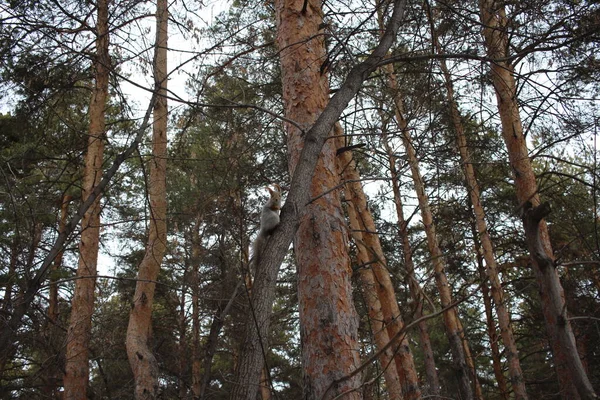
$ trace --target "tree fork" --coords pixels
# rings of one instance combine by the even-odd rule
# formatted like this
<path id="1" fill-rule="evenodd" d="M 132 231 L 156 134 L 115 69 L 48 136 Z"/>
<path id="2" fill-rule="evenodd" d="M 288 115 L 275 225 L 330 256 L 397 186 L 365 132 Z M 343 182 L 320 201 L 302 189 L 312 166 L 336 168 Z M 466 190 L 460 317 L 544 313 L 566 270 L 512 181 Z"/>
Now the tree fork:
<path id="1" fill-rule="evenodd" d="M 321 149 L 333 126 L 349 102 L 360 89 L 365 79 L 378 68 L 385 58 L 388 50 L 395 40 L 400 24 L 403 18 L 406 0 L 395 0 L 393 12 L 389 20 L 386 31 L 376 48 L 365 60 L 352 68 L 345 81 L 329 101 L 326 107 L 309 130 L 305 132 L 304 146 L 293 174 L 289 192 L 281 213 L 281 222 L 267 243 L 260 264 L 253 288 L 255 313 L 262 318 L 257 331 L 252 324 L 246 333 L 248 341 L 256 341 L 267 336 L 269 329 L 269 316 L 271 312 L 277 273 L 299 224 L 300 217 L 305 213 L 306 207 L 310 200 L 310 186 L 313 174 Z M 238 386 L 257 385 L 262 367 L 262 356 L 261 349 L 245 348 L 239 359 L 246 358 L 258 361 L 256 370 L 250 371 L 236 377 Z M 237 399 L 254 399 L 251 394 Z"/>

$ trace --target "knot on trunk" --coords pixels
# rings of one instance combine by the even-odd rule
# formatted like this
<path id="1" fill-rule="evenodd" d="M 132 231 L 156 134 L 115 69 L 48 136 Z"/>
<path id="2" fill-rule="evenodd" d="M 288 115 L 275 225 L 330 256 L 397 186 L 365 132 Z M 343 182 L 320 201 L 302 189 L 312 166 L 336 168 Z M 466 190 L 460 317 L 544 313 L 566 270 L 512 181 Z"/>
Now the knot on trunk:
<path id="1" fill-rule="evenodd" d="M 551 205 L 547 201 L 535 207 L 529 200 L 523 205 L 522 214 L 522 218 L 524 226 L 527 245 L 533 262 L 535 262 L 542 271 L 550 266 L 554 266 L 554 262 L 551 255 L 547 254 L 542 243 L 539 227 L 542 220 L 551 213 Z"/>

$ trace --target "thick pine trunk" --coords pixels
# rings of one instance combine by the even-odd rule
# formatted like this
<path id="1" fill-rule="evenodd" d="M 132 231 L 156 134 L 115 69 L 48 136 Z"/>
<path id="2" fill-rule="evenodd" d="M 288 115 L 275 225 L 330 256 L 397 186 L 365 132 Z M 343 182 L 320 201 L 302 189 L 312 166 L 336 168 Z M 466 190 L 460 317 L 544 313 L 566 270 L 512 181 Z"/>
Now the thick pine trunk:
<path id="1" fill-rule="evenodd" d="M 339 183 L 336 167 L 335 140 L 328 140 L 323 146 L 312 180 L 310 194 L 315 200 L 307 206 L 294 240 L 294 246 L 298 268 L 298 289 L 305 399 L 331 398 L 338 394 L 360 386 L 360 376 L 345 380 L 339 384 L 334 384 L 335 380 L 349 374 L 359 365 L 357 335 L 358 321 L 352 298 L 350 261 L 348 256 L 346 226 L 343 216 L 338 190 L 322 195 Z M 277 0 L 275 4 L 278 27 L 277 41 L 280 52 L 285 110 L 285 116 L 307 129 L 314 124 L 318 115 L 325 109 L 329 99 L 329 85 L 326 75 L 321 72 L 320 66 L 327 59 L 322 28 L 323 17 L 320 2 L 313 0 L 302 2 L 290 0 Z M 286 124 L 288 138 L 289 168 L 292 174 L 299 160 L 305 137 L 296 127 Z M 346 399 L 358 399 L 362 396 L 357 390 L 344 395 Z"/>
<path id="2" fill-rule="evenodd" d="M 396 298 L 395 291 L 388 271 L 385 257 L 377 233 L 375 224 L 369 209 L 352 153 L 348 150 L 341 153 L 338 157 L 338 162 L 341 176 L 345 182 L 345 198 L 351 202 L 348 208 L 352 233 L 358 249 L 360 262 L 364 265 L 359 271 L 365 292 L 373 289 L 375 293 L 366 293 L 366 299 L 372 301 L 372 307 L 369 312 L 375 312 L 371 319 L 377 318 L 375 310 L 380 310 L 382 318 L 382 327 L 386 329 L 387 340 L 377 336 L 383 336 L 383 332 L 377 333 L 376 326 L 371 326 L 379 341 L 376 345 L 380 348 L 385 345 L 387 341 L 396 337 L 403 328 L 404 324 Z M 401 335 L 390 348 L 395 362 L 396 370 L 399 375 L 402 392 L 400 393 L 403 399 L 418 399 L 421 395 L 415 366 L 406 335 Z M 335 135 L 338 139 L 338 147 L 342 149 L 345 144 L 342 139 L 343 131 L 337 123 L 335 129 Z"/>
<path id="3" fill-rule="evenodd" d="M 563 290 L 558 273 L 554 265 L 553 252 L 546 224 L 543 219 L 545 210 L 536 208 L 540 205 L 536 179 L 529 156 L 518 107 L 516 83 L 513 74 L 513 64 L 504 60 L 508 55 L 507 20 L 503 2 L 491 0 L 480 0 L 481 19 L 483 24 L 483 35 L 489 58 L 501 60 L 490 64 L 492 81 L 495 89 L 502 128 L 502 134 L 508 150 L 509 158 L 514 175 L 517 198 L 521 206 L 526 212 L 523 219 L 526 239 L 531 256 L 532 264 L 539 287 L 542 303 L 542 309 L 553 353 L 558 378 L 563 398 L 567 399 L 596 399 L 596 395 L 580 360 L 570 322 L 568 318 Z"/>
<path id="4" fill-rule="evenodd" d="M 91 321 L 95 297 L 94 293 L 99 245 L 100 225 L 100 198 L 99 195 L 84 215 L 81 224 L 82 231 L 79 248 L 80 252 L 76 280 L 69 326 L 67 334 L 66 357 L 64 384 L 64 400 L 86 399 L 89 376 L 89 344 L 91 332 Z M 102 179 L 105 132 L 105 111 L 108 94 L 108 85 L 110 65 L 109 49 L 108 8 L 108 0 L 98 0 L 96 32 L 96 57 L 93 64 L 95 71 L 95 83 L 92 93 L 89 111 L 88 145 L 85 160 L 85 169 L 83 183 L 82 198 L 86 200 L 94 188 Z"/>
<path id="5" fill-rule="evenodd" d="M 154 67 L 155 90 L 159 93 L 154 107 L 153 116 L 152 154 L 147 190 L 150 214 L 149 233 L 144 257 L 139 267 L 138 276 L 127 332 L 126 345 L 129 362 L 133 372 L 135 383 L 135 399 L 156 399 L 158 384 L 158 365 L 150 347 L 152 307 L 155 290 L 155 284 L 166 249 L 166 213 L 167 209 L 166 190 L 167 128 L 167 64 L 168 8 L 167 0 L 158 0 L 156 15 L 156 37 Z"/>
<path id="6" fill-rule="evenodd" d="M 289 141 L 288 147 L 295 149 L 290 158 L 293 167 L 292 181 L 281 215 L 281 222 L 265 246 L 264 252 L 256 272 L 256 278 L 253 288 L 254 297 L 252 301 L 257 319 L 255 329 L 253 320 L 249 320 L 246 326 L 246 336 L 236 376 L 236 387 L 230 398 L 255 400 L 256 390 L 249 387 L 259 381 L 262 366 L 261 341 L 267 337 L 277 272 L 292 239 L 305 215 L 310 215 L 308 208 L 314 192 L 311 187 L 316 166 L 323 157 L 322 149 L 335 123 L 345 108 L 361 87 L 363 82 L 377 67 L 394 41 L 404 14 L 405 0 L 396 0 L 385 34 L 373 52 L 363 61 L 354 66 L 341 86 L 324 109 L 308 95 L 322 90 L 321 84 L 308 79 L 303 83 L 300 75 L 305 71 L 317 76 L 320 63 L 315 61 L 313 51 L 316 41 L 322 41 L 322 36 L 309 36 L 305 40 L 286 42 L 294 36 L 286 32 L 278 39 L 281 52 L 284 88 L 287 109 L 294 116 L 296 107 L 300 106 L 310 118 L 300 120 L 292 116 L 292 120 L 299 121 L 304 132 L 297 131 L 294 123 L 286 127 L 298 140 Z M 325 274 L 338 273 L 341 287 L 330 286 L 321 290 L 329 295 L 319 297 L 316 292 L 312 305 L 330 313 L 321 322 L 329 328 L 334 324 L 338 324 L 338 329 L 347 329 L 348 337 L 334 337 L 335 342 L 317 343 L 328 347 L 325 351 L 332 352 L 341 360 L 357 357 L 355 352 L 356 338 L 354 334 L 356 327 L 355 312 L 347 298 L 346 290 L 348 258 L 345 250 L 341 255 L 346 264 L 346 271 L 339 271 L 331 267 Z M 341 385 L 332 384 L 332 380 L 346 369 L 346 364 L 334 365 L 329 373 L 320 374 L 307 361 L 306 399 L 317 398 L 326 381 L 330 382 L 321 397 L 330 398 L 347 387 L 354 388 L 358 380 L 355 374 L 349 375 L 340 381 Z M 303 23 L 310 22 L 309 31 L 316 31 L 318 25 L 308 20 L 315 14 L 315 5 L 307 1 L 303 4 L 287 4 L 275 2 L 279 26 L 288 26 L 291 31 L 303 29 Z M 345 229 L 341 215 L 329 215 L 332 229 Z M 351 348 L 351 354 L 335 354 L 338 350 L 335 346 L 339 340 L 345 342 L 340 350 Z M 317 304 L 321 298 L 339 298 L 336 310 L 329 301 Z M 323 232 L 314 230 L 315 240 L 328 240 L 318 235 Z M 322 335 L 328 340 L 333 334 L 328 329 Z M 314 219 L 314 223 L 317 228 L 322 226 L 323 221 Z M 345 398 L 356 398 L 359 394 L 352 392 Z M 317 193 L 322 194 L 328 187 L 320 187 Z M 336 177 L 335 165 L 328 169 Z M 328 148 L 325 159 L 329 160 L 331 156 Z M 327 363 L 320 366 L 330 368 L 329 359 Z M 311 376 L 317 376 L 318 381 L 311 381 Z M 316 59 L 322 59 L 322 49 Z M 304 290 L 305 281 L 298 284 Z M 306 330 L 303 338 L 316 339 L 306 335 Z M 300 303 L 305 304 L 306 299 L 302 299 Z M 323 276 L 319 281 L 326 282 Z M 300 154 L 295 153 L 302 147 Z M 342 213 L 336 208 L 336 214 Z M 335 315 L 333 311 L 342 311 Z M 315 48 L 322 48 L 322 43 Z M 300 91 L 293 90 L 297 86 Z M 337 253 L 330 256 L 336 258 Z"/>

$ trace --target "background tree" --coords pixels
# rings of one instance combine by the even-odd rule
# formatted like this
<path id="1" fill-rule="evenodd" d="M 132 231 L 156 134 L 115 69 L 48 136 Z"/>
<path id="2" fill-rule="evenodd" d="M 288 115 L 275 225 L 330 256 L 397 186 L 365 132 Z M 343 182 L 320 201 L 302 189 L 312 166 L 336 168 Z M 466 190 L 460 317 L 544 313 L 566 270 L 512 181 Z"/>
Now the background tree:
<path id="1" fill-rule="evenodd" d="M 158 0 L 156 8 L 156 30 L 155 55 L 153 63 L 156 97 L 153 112 L 152 157 L 151 155 L 147 186 L 150 220 L 148 236 L 144 257 L 140 263 L 127 332 L 126 349 L 135 380 L 135 399 L 156 399 L 158 387 L 158 366 L 155 356 L 149 347 L 154 294 L 156 281 L 167 246 L 167 205 L 166 182 L 168 113 L 167 104 L 167 52 L 168 30 L 168 4 L 166 0 Z"/>
<path id="2" fill-rule="evenodd" d="M 348 248 L 352 268 L 344 278 L 352 288 L 352 302 L 358 314 L 355 344 L 356 368 L 347 377 L 363 376 L 352 395 L 382 399 L 391 395 L 383 374 L 393 374 L 377 351 L 394 348 L 374 340 L 379 319 L 366 301 L 375 294 L 361 285 L 360 276 L 384 262 L 390 281 L 375 279 L 372 288 L 392 287 L 399 312 L 406 324 L 397 333 L 412 345 L 417 384 L 425 394 L 453 399 L 459 391 L 423 222 L 408 159 L 392 114 L 385 67 L 395 73 L 436 229 L 448 283 L 469 345 L 484 399 L 514 397 L 497 316 L 492 306 L 469 192 L 466 187 L 445 83 L 451 81 L 489 233 L 526 388 L 529 398 L 561 398 L 561 391 L 547 334 L 536 280 L 530 262 L 510 163 L 505 145 L 479 15 L 479 2 L 429 2 L 437 21 L 432 30 L 426 3 L 405 4 L 403 19 L 392 18 L 392 3 L 350 3 L 334 0 L 322 4 L 322 23 L 313 39 L 285 48 L 293 61 L 294 50 L 323 39 L 324 49 L 310 68 L 320 81 L 325 75 L 331 90 L 313 128 L 304 126 L 304 151 L 293 178 L 288 172 L 286 127 L 298 122 L 286 117 L 283 91 L 282 68 L 277 40 L 276 8 L 269 2 L 170 3 L 169 72 L 169 140 L 166 195 L 169 206 L 164 266 L 155 279 L 151 331 L 147 345 L 157 361 L 157 396 L 172 398 L 229 398 L 233 390 L 250 313 L 257 310 L 261 339 L 268 344 L 255 379 L 264 398 L 302 398 L 304 389 L 299 306 L 296 259 L 288 252 L 298 215 L 310 201 L 311 165 L 336 122 L 344 129 L 337 161 L 351 155 L 361 176 L 348 175 L 343 188 L 349 213 L 368 209 L 374 224 L 367 226 L 367 214 L 340 216 L 339 223 L 351 223 L 356 242 Z M 150 214 L 147 199 L 148 164 L 152 144 L 147 135 L 152 105 L 155 4 L 128 1 L 110 3 L 111 63 L 106 118 L 104 177 L 87 200 L 81 197 L 84 156 L 88 138 L 97 4 L 68 1 L 13 1 L 0 3 L 0 111 L 0 343 L 0 356 L 7 362 L 0 376 L 1 398 L 42 398 L 63 392 L 61 372 L 65 364 L 64 342 L 76 280 L 80 218 L 98 194 L 102 196 L 102 220 L 91 335 L 88 395 L 95 398 L 134 398 L 134 380 L 124 344 L 139 266 L 145 254 Z M 509 62 L 513 69 L 523 130 L 541 199 L 549 201 L 555 211 L 546 217 L 557 275 L 563 286 L 577 350 L 593 387 L 597 390 L 598 315 L 597 152 L 597 3 L 552 1 L 506 4 Z M 251 275 L 247 267 L 248 247 L 257 231 L 260 208 L 266 197 L 264 186 L 275 181 L 288 188 L 280 229 L 270 242 L 263 268 Z M 382 37 L 377 11 L 399 29 L 386 35 L 396 43 L 371 55 Z M 365 196 L 354 207 L 346 185 L 361 187 Z M 62 196 L 72 196 L 63 231 L 60 225 Z M 376 234 L 382 249 L 366 241 Z M 61 268 L 51 271 L 62 252 Z M 439 384 L 431 377 L 432 360 Z M 442 51 L 435 50 L 435 32 Z M 444 60 L 449 78 L 440 69 Z"/>

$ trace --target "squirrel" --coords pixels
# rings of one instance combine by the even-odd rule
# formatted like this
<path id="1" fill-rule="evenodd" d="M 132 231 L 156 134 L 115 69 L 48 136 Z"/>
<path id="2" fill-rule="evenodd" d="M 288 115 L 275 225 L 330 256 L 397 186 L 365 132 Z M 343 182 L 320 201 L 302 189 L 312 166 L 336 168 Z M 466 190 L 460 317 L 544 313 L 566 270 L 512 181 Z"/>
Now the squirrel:
<path id="1" fill-rule="evenodd" d="M 260 223 L 260 229 L 257 237 L 253 243 L 252 248 L 252 256 L 251 263 L 255 268 L 258 264 L 260 256 L 268 237 L 272 234 L 275 229 L 280 222 L 279 211 L 281 208 L 281 187 L 277 184 L 273 184 L 274 191 L 269 187 L 265 187 L 269 191 L 270 197 L 263 207 L 261 212 Z"/>

